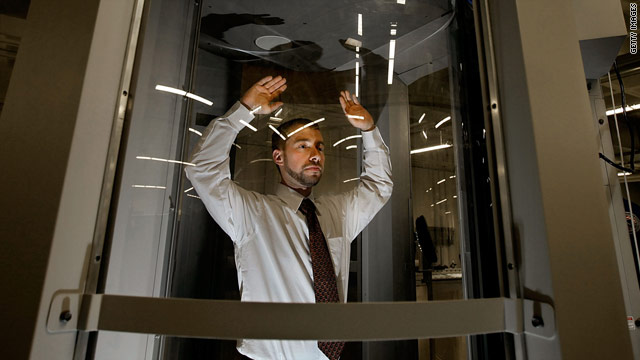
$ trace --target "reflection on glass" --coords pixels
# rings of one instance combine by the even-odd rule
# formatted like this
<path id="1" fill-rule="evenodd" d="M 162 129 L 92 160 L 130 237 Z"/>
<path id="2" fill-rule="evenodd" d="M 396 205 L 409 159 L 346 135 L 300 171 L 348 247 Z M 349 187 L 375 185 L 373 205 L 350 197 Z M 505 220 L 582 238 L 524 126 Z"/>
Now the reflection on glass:
<path id="1" fill-rule="evenodd" d="M 360 188 L 370 179 L 362 176 L 367 140 L 349 121 L 364 121 L 364 114 L 346 114 L 339 102 L 341 89 L 354 93 L 369 112 L 390 151 L 395 186 L 391 198 L 377 216 L 364 219 L 370 224 L 343 250 L 342 298 L 348 302 L 445 300 L 462 298 L 461 243 L 459 192 L 467 185 L 458 183 L 461 159 L 453 151 L 460 145 L 454 132 L 461 124 L 458 75 L 460 67 L 454 60 L 450 28 L 455 12 L 449 1 L 374 2 L 364 7 L 359 3 L 298 1 L 269 2 L 204 0 L 179 16 L 171 2 L 161 0 L 150 5 L 150 22 L 172 25 L 146 31 L 140 68 L 150 72 L 140 79 L 131 115 L 127 148 L 121 173 L 123 186 L 113 232 L 112 258 L 114 266 L 105 286 L 109 292 L 160 296 L 236 300 L 246 295 L 247 284 L 238 243 L 226 222 L 212 219 L 211 191 L 226 199 L 221 183 L 200 186 L 184 177 L 184 170 L 191 172 L 197 163 L 188 160 L 196 145 L 212 136 L 206 127 L 216 123 L 261 77 L 280 74 L 287 79 L 287 89 L 272 100 L 285 105 L 249 104 L 245 117 L 232 118 L 237 132 L 222 136 L 213 143 L 225 158 L 214 170 L 229 169 L 229 189 L 241 188 L 256 198 L 276 195 L 282 179 L 274 159 L 272 139 L 287 141 L 319 125 L 322 134 L 324 163 L 323 178 L 313 189 L 314 196 L 343 194 Z M 459 360 L 466 357 L 464 338 L 390 342 L 353 342 L 346 345 L 342 359 L 365 359 L 367 354 L 384 354 L 382 358 Z M 209 358 L 232 359 L 237 355 L 235 341 L 165 338 L 157 347 L 158 358 Z M 311 123 L 281 132 L 278 127 L 295 118 L 311 119 Z M 167 184 L 156 191 L 130 191 L 136 184 Z M 200 29 L 188 42 L 173 29 L 180 27 L 186 32 Z M 288 263 L 285 256 L 272 261 L 269 270 Z M 126 265 L 145 255 L 145 266 Z M 344 221 L 339 209 L 331 209 L 336 220 Z M 276 211 L 265 211 L 259 221 L 272 217 Z M 184 85 L 184 91 L 156 83 Z M 193 43 L 192 59 L 183 53 Z M 260 205 L 251 203 L 245 211 L 256 211 Z M 335 241 L 337 234 L 325 234 L 328 242 Z M 194 10 L 201 23 L 192 24 Z M 136 282 L 126 276 L 136 270 Z M 153 89 L 180 95 L 168 96 Z M 256 238 L 256 228 L 247 233 Z M 152 254 L 140 252 L 153 248 Z M 139 347 L 148 346 L 140 339 Z"/>
<path id="2" fill-rule="evenodd" d="M 353 136 L 348 136 L 339 140 L 333 144 L 334 147 L 340 144 L 345 141 L 353 139 L 361 138 L 363 136 L 361 135 L 351 135 Z"/>
<path id="3" fill-rule="evenodd" d="M 287 138 L 288 138 L 299 132 L 316 124 L 325 120 L 325 118 L 320 118 L 305 125 L 298 128 L 290 133 L 287 134 Z"/>
<path id="4" fill-rule="evenodd" d="M 137 185 L 135 184 L 131 186 L 134 188 L 139 188 L 156 189 L 166 189 L 166 187 L 165 186 L 147 185 Z"/>
<path id="5" fill-rule="evenodd" d="M 166 159 L 154 157 L 142 156 L 136 156 L 136 159 L 143 160 L 149 160 L 163 162 L 178 164 L 182 164 L 188 166 L 192 166 L 195 164 L 191 163 L 182 161 Z"/>
<path id="6" fill-rule="evenodd" d="M 415 154 L 432 151 L 444 149 L 452 147 L 454 145 L 448 144 L 443 144 L 439 145 L 436 145 L 423 148 L 415 149 L 410 151 L 410 154 Z M 428 136 L 424 136 L 426 141 L 427 139 L 428 141 Z"/>
<path id="7" fill-rule="evenodd" d="M 214 103 L 213 102 L 200 96 L 194 94 L 186 91 L 166 86 L 162 85 L 156 85 L 155 89 L 161 91 L 167 92 L 190 98 L 210 106 Z"/>

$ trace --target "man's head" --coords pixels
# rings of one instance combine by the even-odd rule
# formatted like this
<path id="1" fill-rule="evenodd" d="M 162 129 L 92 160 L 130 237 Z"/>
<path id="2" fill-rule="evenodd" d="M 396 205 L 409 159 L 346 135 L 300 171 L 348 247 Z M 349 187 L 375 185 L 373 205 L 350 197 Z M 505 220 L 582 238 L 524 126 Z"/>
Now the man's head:
<path id="1" fill-rule="evenodd" d="M 278 132 L 286 138 L 286 142 L 276 133 L 272 133 L 272 156 L 274 161 L 280 172 L 283 182 L 294 188 L 308 188 L 316 185 L 319 181 L 322 175 L 324 167 L 324 145 L 322 135 L 317 124 L 315 124 L 302 128 L 307 125 L 313 122 L 303 118 L 297 118 L 284 123 L 277 128 Z"/>

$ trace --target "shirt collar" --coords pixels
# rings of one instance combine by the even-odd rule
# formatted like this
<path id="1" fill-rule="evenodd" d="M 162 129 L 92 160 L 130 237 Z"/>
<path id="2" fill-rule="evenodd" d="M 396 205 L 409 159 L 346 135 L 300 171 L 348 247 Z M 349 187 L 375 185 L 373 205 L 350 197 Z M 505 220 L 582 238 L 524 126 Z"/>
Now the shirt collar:
<path id="1" fill-rule="evenodd" d="M 305 197 L 293 189 L 281 183 L 277 187 L 276 191 L 276 195 L 281 199 L 292 209 L 297 212 L 299 209 L 301 203 Z M 317 205 L 314 198 L 313 189 L 311 193 L 308 197 L 315 205 Z M 319 214 L 319 212 L 316 206 L 316 210 Z"/>

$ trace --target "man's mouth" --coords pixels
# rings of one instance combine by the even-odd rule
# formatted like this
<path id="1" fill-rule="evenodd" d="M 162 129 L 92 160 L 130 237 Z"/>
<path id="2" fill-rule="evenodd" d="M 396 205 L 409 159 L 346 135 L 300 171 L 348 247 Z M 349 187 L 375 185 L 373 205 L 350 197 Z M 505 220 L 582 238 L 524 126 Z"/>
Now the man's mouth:
<path id="1" fill-rule="evenodd" d="M 318 171 L 318 172 L 322 171 L 321 167 L 317 166 L 309 166 L 304 169 L 305 170 Z"/>

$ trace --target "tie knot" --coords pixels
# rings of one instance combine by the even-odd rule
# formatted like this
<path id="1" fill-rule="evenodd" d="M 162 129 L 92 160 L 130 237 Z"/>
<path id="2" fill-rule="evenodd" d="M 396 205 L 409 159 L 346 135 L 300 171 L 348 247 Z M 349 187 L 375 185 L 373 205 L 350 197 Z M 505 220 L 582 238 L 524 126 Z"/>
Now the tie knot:
<path id="1" fill-rule="evenodd" d="M 307 198 L 305 198 L 300 205 L 299 209 L 302 211 L 305 216 L 316 213 L 315 212 L 315 206 L 311 200 Z"/>

